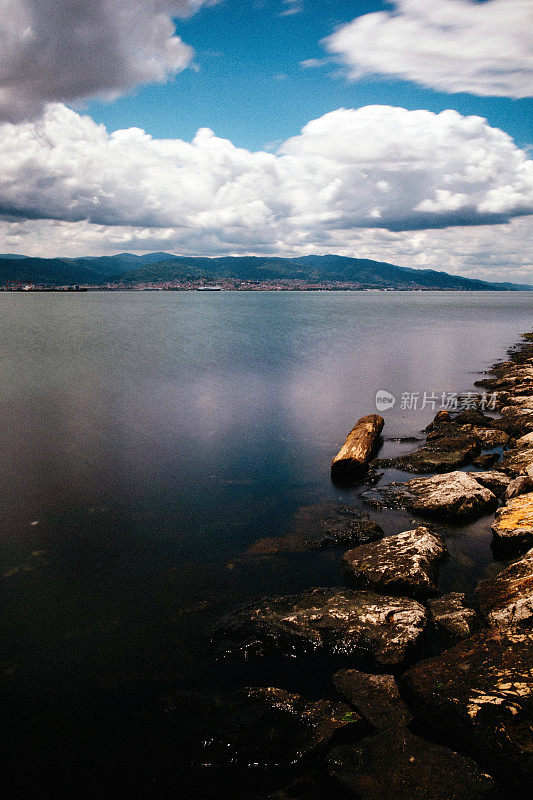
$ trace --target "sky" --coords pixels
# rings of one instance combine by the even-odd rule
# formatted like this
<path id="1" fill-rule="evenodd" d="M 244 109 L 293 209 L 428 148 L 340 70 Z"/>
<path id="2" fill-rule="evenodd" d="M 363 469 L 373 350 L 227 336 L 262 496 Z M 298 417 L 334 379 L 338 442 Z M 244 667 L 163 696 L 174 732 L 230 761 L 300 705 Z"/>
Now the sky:
<path id="1" fill-rule="evenodd" d="M 533 59 L 532 45 L 533 1 L 525 0 L 399 0 L 393 2 L 330 0 L 59 0 L 0 0 L 0 252 L 47 256 L 70 256 L 163 250 L 185 255 L 297 255 L 329 253 L 376 259 L 406 266 L 442 269 L 471 277 L 533 283 L 531 236 L 533 201 L 532 129 Z"/>

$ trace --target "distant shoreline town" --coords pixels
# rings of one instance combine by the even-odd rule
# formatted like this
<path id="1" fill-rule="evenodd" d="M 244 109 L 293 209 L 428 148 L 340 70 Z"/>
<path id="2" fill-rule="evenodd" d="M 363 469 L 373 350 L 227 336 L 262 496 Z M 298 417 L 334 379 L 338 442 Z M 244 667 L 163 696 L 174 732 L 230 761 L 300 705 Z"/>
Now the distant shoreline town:
<path id="1" fill-rule="evenodd" d="M 533 285 L 505 282 L 498 283 L 466 277 L 432 269 L 417 269 L 366 259 L 333 255 L 313 255 L 294 258 L 267 256 L 229 256 L 216 258 L 180 256 L 170 253 L 159 252 L 140 255 L 124 253 L 108 256 L 70 258 L 39 258 L 16 254 L 0 255 L 0 287 L 7 291 L 111 291 L 126 290 L 149 291 L 159 290 L 174 291 L 424 291 L 438 290 L 459 291 L 510 291 L 533 290 Z"/>

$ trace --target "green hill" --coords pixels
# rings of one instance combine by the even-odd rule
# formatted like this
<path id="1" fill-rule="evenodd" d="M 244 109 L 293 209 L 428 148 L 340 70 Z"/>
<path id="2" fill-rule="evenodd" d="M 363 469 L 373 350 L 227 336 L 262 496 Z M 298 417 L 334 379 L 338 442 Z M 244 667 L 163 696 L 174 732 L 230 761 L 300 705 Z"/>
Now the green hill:
<path id="1" fill-rule="evenodd" d="M 295 259 L 268 257 L 240 257 L 206 258 L 181 257 L 148 265 L 124 272 L 119 281 L 125 285 L 192 280 L 220 281 L 226 279 L 244 281 L 296 280 L 310 282 L 348 282 L 361 287 L 408 289 L 500 290 L 532 289 L 531 286 L 506 283 L 494 283 L 452 275 L 438 271 L 406 268 L 383 262 L 330 255 L 332 256 L 308 256 Z"/>
<path id="2" fill-rule="evenodd" d="M 70 285 L 74 284 L 101 285 L 111 282 L 128 287 L 144 284 L 157 284 L 188 281 L 220 282 L 225 280 L 259 282 L 295 280 L 301 284 L 339 282 L 362 288 L 477 290 L 532 290 L 532 286 L 509 283 L 494 283 L 452 275 L 442 271 L 416 269 L 401 267 L 385 262 L 331 255 L 294 258 L 262 257 L 224 257 L 220 258 L 182 257 L 158 251 L 140 256 L 128 253 L 121 253 L 113 256 L 45 259 L 8 254 L 0 257 L 0 285 L 16 280 L 47 285 Z"/>

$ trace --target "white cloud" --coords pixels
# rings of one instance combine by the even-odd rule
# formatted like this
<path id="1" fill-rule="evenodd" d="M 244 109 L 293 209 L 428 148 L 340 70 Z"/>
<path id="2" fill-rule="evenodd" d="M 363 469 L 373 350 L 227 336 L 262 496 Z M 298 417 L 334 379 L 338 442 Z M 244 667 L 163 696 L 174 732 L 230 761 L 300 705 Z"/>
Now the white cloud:
<path id="1" fill-rule="evenodd" d="M 316 58 L 311 58 L 300 61 L 299 64 L 303 69 L 310 69 L 319 68 L 324 66 L 330 63 L 331 59 L 329 58 L 324 58 L 320 59 Z"/>
<path id="2" fill-rule="evenodd" d="M 527 97 L 533 93 L 533 55 L 531 32 L 533 25 L 533 5 L 530 0 L 487 0 L 481 3 L 470 0 L 391 0 L 395 10 L 363 15 L 340 27 L 323 42 L 327 50 L 337 56 L 348 66 L 350 77 L 356 79 L 368 74 L 383 74 L 413 81 L 428 87 L 449 93 L 462 92 L 485 96 Z"/>
<path id="3" fill-rule="evenodd" d="M 175 242 L 182 241 L 198 253 L 221 249 L 272 252 L 309 247 L 326 249 L 357 229 L 380 228 L 391 231 L 502 223 L 533 210 L 533 164 L 508 136 L 479 117 L 464 117 L 451 109 L 438 114 L 386 106 L 340 109 L 308 123 L 299 135 L 286 140 L 275 152 L 250 152 L 216 136 L 210 129 L 200 129 L 192 141 L 154 139 L 136 127 L 109 134 L 103 125 L 56 104 L 38 122 L 0 125 L 0 213 L 5 220 L 48 219 L 105 226 L 172 230 Z"/>
<path id="4" fill-rule="evenodd" d="M 304 5 L 303 0 L 281 0 L 284 8 L 279 14 L 280 17 L 284 17 L 291 16 L 301 13 Z"/>
<path id="5" fill-rule="evenodd" d="M 61 101 L 66 102 L 97 96 L 110 98 L 127 91 L 137 84 L 164 80 L 186 68 L 192 61 L 194 51 L 177 36 L 172 18 L 189 16 L 205 5 L 212 5 L 216 0 L 85 0 L 3 0 L 0 21 L 0 119 L 19 120 L 39 116 L 47 102 Z"/>

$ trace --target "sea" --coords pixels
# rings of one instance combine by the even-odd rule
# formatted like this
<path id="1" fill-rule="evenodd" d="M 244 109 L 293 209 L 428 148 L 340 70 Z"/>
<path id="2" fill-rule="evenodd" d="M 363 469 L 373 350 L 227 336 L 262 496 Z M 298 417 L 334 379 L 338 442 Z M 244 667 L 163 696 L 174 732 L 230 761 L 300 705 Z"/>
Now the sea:
<path id="1" fill-rule="evenodd" d="M 416 446 L 396 439 L 419 436 L 438 410 L 479 390 L 473 385 L 532 325 L 533 294 L 528 292 L 126 292 L 0 293 L 0 493 L 1 521 L 0 688 L 5 750 L 16 797 L 130 798 L 135 788 L 145 797 L 173 797 L 168 738 L 157 721 L 162 704 L 174 692 L 228 693 L 244 685 L 278 686 L 319 698 L 332 690 L 326 672 L 280 664 L 231 663 L 219 658 L 212 637 L 217 620 L 233 608 L 262 596 L 344 584 L 338 565 L 342 548 L 311 552 L 261 552 L 260 540 L 285 536 L 325 502 L 364 508 L 360 486 L 338 487 L 330 479 L 330 461 L 359 417 L 376 411 L 376 393 L 386 393 L 390 407 L 380 411 L 385 419 L 381 456 L 398 455 Z M 472 592 L 478 580 L 498 569 L 490 547 L 490 518 L 483 518 L 470 526 L 444 530 L 450 555 L 441 571 L 441 589 Z M 414 527 L 407 512 L 369 510 L 388 534 Z M 381 481 L 404 480 L 412 476 L 387 470 Z"/>

